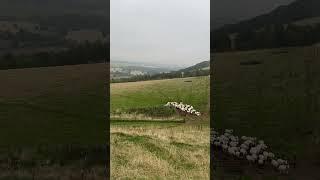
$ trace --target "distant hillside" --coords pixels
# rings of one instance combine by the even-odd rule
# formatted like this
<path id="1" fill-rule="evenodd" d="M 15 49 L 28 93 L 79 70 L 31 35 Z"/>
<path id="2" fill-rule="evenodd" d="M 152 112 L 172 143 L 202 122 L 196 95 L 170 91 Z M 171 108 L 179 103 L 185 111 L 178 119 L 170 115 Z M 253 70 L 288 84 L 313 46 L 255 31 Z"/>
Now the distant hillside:
<path id="1" fill-rule="evenodd" d="M 210 64 L 210 62 L 208 61 L 204 61 L 202 62 L 197 64 L 184 69 L 179 70 L 179 72 L 192 72 L 204 70 L 209 70 Z"/>
<path id="2" fill-rule="evenodd" d="M 109 8 L 109 2 L 102 0 L 23 0 L 23 4 L 21 0 L 0 0 L 0 16 L 28 17 L 33 16 L 39 16 L 58 15 L 68 13 L 78 14 L 85 15 L 91 14 L 92 15 L 100 15 L 109 16 L 109 13 L 107 11 Z"/>
<path id="3" fill-rule="evenodd" d="M 106 51 L 109 51 L 109 28 L 109 2 L 102 0 L 4 0 L 0 0 L 0 69 L 22 68 L 65 65 L 101 62 L 105 62 Z"/>
<path id="4" fill-rule="evenodd" d="M 128 82 L 141 81 L 150 80 L 167 79 L 185 77 L 187 77 L 206 76 L 210 74 L 210 62 L 208 61 L 204 61 L 202 62 L 184 69 L 177 70 L 173 70 L 169 72 L 161 71 L 163 72 L 153 73 L 154 74 L 148 73 L 130 74 L 128 70 L 133 70 L 129 68 L 123 69 L 123 65 L 122 68 L 116 67 L 111 65 L 111 82 Z M 125 73 L 118 73 L 121 71 L 125 71 Z M 139 72 L 144 72 L 140 70 Z"/>
<path id="5" fill-rule="evenodd" d="M 111 79 L 123 79 L 132 78 L 136 76 L 140 76 L 144 75 L 148 76 L 157 74 L 162 73 L 168 73 L 175 70 L 179 70 L 178 69 L 177 67 L 173 67 L 169 65 L 161 65 L 153 63 L 130 62 L 123 61 L 111 61 Z"/>
<path id="6" fill-rule="evenodd" d="M 216 32 L 222 31 L 232 33 L 238 32 L 245 31 L 251 28 L 256 29 L 260 28 L 267 25 L 276 24 L 288 24 L 293 22 L 296 21 L 308 18 L 320 16 L 320 1 L 318 0 L 298 0 L 288 5 L 282 6 L 281 6 L 277 8 L 269 13 L 262 15 L 256 17 L 236 24 L 227 25 L 215 31 Z"/>
<path id="7" fill-rule="evenodd" d="M 239 49 L 272 48 L 286 46 L 296 46 L 313 44 L 320 41 L 320 24 L 319 20 L 320 14 L 320 0 L 297 0 L 288 5 L 279 7 L 269 13 L 235 24 L 226 25 L 212 32 L 214 35 L 211 40 L 212 47 L 217 50 L 227 50 L 231 48 L 229 36 L 230 34 L 237 35 L 236 48 Z M 311 21 L 312 25 L 309 25 Z"/>

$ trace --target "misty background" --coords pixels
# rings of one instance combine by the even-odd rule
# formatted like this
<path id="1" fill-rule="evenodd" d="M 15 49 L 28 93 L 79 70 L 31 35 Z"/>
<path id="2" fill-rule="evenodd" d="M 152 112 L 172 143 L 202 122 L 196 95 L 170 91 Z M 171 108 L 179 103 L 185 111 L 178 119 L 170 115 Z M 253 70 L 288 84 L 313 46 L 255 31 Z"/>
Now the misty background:
<path id="1" fill-rule="evenodd" d="M 110 10 L 110 53 L 111 61 L 145 62 L 152 63 L 189 66 L 200 62 L 209 60 L 210 46 L 210 0 L 200 0 L 196 1 L 192 0 L 139 0 L 135 1 L 127 0 L 112 0 Z"/>

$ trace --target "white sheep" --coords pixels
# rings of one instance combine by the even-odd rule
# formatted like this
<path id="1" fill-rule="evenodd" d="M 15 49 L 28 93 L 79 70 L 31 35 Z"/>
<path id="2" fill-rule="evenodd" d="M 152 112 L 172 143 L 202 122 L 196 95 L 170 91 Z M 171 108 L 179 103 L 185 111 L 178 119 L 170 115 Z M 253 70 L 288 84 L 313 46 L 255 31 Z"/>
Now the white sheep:
<path id="1" fill-rule="evenodd" d="M 225 132 L 231 134 L 233 133 L 233 130 L 231 129 L 226 129 Z"/>
<path id="2" fill-rule="evenodd" d="M 276 156 L 271 152 L 269 152 L 268 155 L 269 158 L 272 159 Z"/>
<path id="3" fill-rule="evenodd" d="M 288 172 L 288 166 L 286 165 L 279 165 L 278 170 L 281 172 L 279 173 L 287 174 Z"/>
<path id="4" fill-rule="evenodd" d="M 271 163 L 276 169 L 279 165 L 278 161 L 277 161 L 273 159 L 271 162 Z"/>
<path id="5" fill-rule="evenodd" d="M 243 156 L 247 154 L 247 150 L 242 148 L 241 147 L 240 152 Z"/>
<path id="6" fill-rule="evenodd" d="M 268 147 L 263 140 L 257 140 L 257 138 L 253 137 L 242 136 L 239 141 L 238 136 L 233 135 L 233 129 L 226 129 L 223 134 L 219 136 L 217 131 L 213 131 L 214 136 L 213 141 L 215 146 L 222 147 L 223 151 L 231 155 L 239 158 L 243 158 L 247 159 L 250 163 L 257 162 L 261 166 L 267 163 L 271 163 L 271 165 L 281 173 L 288 173 L 289 167 L 288 161 L 283 159 L 275 159 L 275 154 L 267 151 Z"/>

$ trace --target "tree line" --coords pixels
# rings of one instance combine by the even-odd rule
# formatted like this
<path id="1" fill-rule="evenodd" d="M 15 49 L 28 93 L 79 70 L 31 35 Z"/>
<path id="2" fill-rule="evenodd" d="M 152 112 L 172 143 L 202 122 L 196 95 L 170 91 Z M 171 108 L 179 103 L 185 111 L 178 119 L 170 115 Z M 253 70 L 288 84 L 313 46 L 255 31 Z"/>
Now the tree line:
<path id="1" fill-rule="evenodd" d="M 21 68 L 42 67 L 53 66 L 70 65 L 92 63 L 97 63 L 102 62 L 109 61 L 108 55 L 109 47 L 107 43 L 103 42 L 99 42 L 91 43 L 87 42 L 82 44 L 75 44 L 69 45 L 69 47 L 64 50 L 52 51 L 41 52 L 37 52 L 26 54 L 17 54 L 10 52 L 6 53 L 0 57 L 0 69 L 12 69 Z"/>
<path id="2" fill-rule="evenodd" d="M 298 26 L 300 25 L 290 24 L 286 25 L 280 24 L 271 24 L 263 27 L 259 29 L 243 29 L 237 32 L 238 34 L 235 40 L 236 45 L 235 50 L 248 50 L 255 49 L 274 48 L 296 46 L 306 46 L 314 44 L 320 42 L 320 24 L 316 25 Z M 231 50 L 231 42 L 228 36 L 232 33 L 229 31 L 214 31 L 212 35 L 211 44 L 211 48 L 215 51 L 227 51 Z"/>
<path id="3" fill-rule="evenodd" d="M 111 79 L 111 83 L 130 82 L 142 81 L 153 80 L 169 79 L 187 77 L 206 76 L 210 74 L 210 71 L 208 70 L 204 70 L 198 69 L 200 70 L 187 71 L 185 72 L 181 71 L 174 71 L 167 73 L 160 73 L 152 75 L 139 75 L 127 78 L 113 79 Z M 183 72 L 183 76 L 182 73 L 182 72 Z"/>

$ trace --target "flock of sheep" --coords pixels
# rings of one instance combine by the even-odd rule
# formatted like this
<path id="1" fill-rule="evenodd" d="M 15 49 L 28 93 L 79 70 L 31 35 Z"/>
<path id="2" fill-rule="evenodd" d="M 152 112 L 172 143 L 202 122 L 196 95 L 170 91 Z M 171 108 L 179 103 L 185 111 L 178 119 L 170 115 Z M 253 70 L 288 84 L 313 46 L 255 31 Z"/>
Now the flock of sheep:
<path id="1" fill-rule="evenodd" d="M 251 163 L 256 163 L 261 166 L 266 165 L 264 164 L 269 163 L 276 169 L 280 171 L 278 172 L 287 174 L 289 169 L 289 164 L 287 160 L 279 159 L 276 158 L 274 153 L 267 151 L 268 146 L 264 142 L 263 140 L 258 140 L 254 137 L 250 137 L 242 136 L 241 138 L 233 135 L 233 129 L 226 129 L 224 134 L 219 135 L 219 133 L 213 130 L 212 134 L 213 134 L 212 142 L 215 147 L 220 149 L 234 157 L 238 158 L 247 159 Z"/>
<path id="2" fill-rule="evenodd" d="M 237 158 L 245 159 L 252 163 L 256 163 L 261 166 L 266 165 L 264 164 L 269 163 L 276 169 L 281 173 L 288 173 L 290 167 L 288 161 L 280 158 L 276 158 L 274 153 L 267 151 L 268 147 L 263 140 L 258 140 L 254 137 L 249 137 L 243 136 L 240 138 L 237 136 L 233 135 L 233 129 L 226 129 L 224 134 L 219 135 L 219 133 L 213 130 L 212 134 L 213 134 L 212 142 L 216 148 L 220 149 L 229 154 Z M 173 102 L 168 102 L 163 106 L 174 108 L 179 111 L 185 114 L 189 114 L 198 116 L 202 115 L 197 111 L 190 105 L 181 103 Z"/>
<path id="3" fill-rule="evenodd" d="M 178 110 L 181 112 L 188 114 L 199 116 L 202 114 L 200 112 L 195 110 L 193 107 L 193 106 L 187 104 L 183 104 L 181 101 L 180 103 L 174 102 L 167 102 L 167 104 L 165 104 L 165 106 L 177 109 Z"/>

